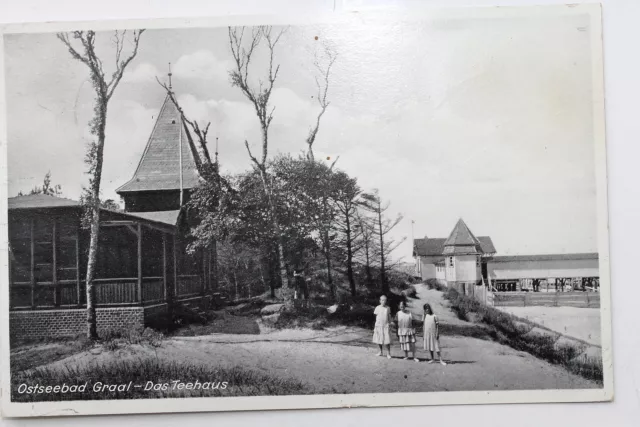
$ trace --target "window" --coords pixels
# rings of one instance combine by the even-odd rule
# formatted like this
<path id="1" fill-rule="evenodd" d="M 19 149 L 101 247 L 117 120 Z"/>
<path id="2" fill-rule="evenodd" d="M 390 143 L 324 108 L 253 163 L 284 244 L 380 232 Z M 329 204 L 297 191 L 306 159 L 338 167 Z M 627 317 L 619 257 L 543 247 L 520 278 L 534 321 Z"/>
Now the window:
<path id="1" fill-rule="evenodd" d="M 35 267 L 34 275 L 37 282 L 53 282 L 53 221 L 47 218 L 45 219 L 37 218 L 34 222 L 34 269 Z"/>
<path id="2" fill-rule="evenodd" d="M 12 265 L 12 282 L 31 282 L 31 263 L 30 240 L 26 239 L 16 239 L 11 241 L 10 245 Z"/>
<path id="3" fill-rule="evenodd" d="M 449 257 L 449 266 L 452 267 L 453 267 L 453 257 Z"/>
<path id="4" fill-rule="evenodd" d="M 76 280 L 76 244 L 75 240 L 66 239 L 60 238 L 57 248 L 57 280 Z"/>
<path id="5" fill-rule="evenodd" d="M 477 260 L 476 264 L 478 268 L 480 265 L 480 256 L 477 256 L 477 259 L 476 262 Z"/>

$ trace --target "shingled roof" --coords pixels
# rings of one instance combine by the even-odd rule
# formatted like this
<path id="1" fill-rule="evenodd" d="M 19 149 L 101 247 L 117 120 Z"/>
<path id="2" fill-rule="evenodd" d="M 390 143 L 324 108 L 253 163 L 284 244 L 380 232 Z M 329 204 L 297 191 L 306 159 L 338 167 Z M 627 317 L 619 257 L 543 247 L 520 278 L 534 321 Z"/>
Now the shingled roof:
<path id="1" fill-rule="evenodd" d="M 463 220 L 459 219 L 448 238 L 427 238 L 414 240 L 414 255 L 421 256 L 438 256 L 458 254 L 478 254 L 491 255 L 495 254 L 496 250 L 490 237 L 486 236 L 481 236 L 477 238 L 471 231 Z"/>
<path id="2" fill-rule="evenodd" d="M 180 180 L 182 168 L 182 188 L 187 189 L 195 187 L 199 178 L 184 126 L 177 108 L 167 95 L 161 109 L 140 161 L 132 179 L 116 190 L 117 194 L 141 191 L 173 190 L 181 188 Z"/>
<path id="3" fill-rule="evenodd" d="M 414 256 L 443 256 L 444 248 L 444 244 L 447 239 L 445 238 L 425 238 L 421 239 L 414 239 Z M 495 247 L 490 237 L 488 236 L 479 236 L 476 238 L 480 241 L 480 245 L 483 254 L 487 255 L 496 253 Z"/>
<path id="4" fill-rule="evenodd" d="M 448 246 L 473 246 L 480 245 L 479 240 L 475 237 L 466 224 L 462 219 L 459 219 L 451 233 L 443 245 Z"/>

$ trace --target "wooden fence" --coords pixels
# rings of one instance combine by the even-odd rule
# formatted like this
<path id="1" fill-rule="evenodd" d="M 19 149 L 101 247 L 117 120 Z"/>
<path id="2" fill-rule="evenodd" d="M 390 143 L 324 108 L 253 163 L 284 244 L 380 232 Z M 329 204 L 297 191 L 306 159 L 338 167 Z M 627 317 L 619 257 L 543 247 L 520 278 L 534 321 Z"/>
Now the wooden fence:
<path id="1" fill-rule="evenodd" d="M 97 306 L 118 306 L 159 303 L 167 300 L 167 292 L 164 285 L 164 277 L 143 277 L 140 287 L 136 277 L 127 277 L 123 278 L 100 278 L 94 279 L 95 302 Z M 10 288 L 11 309 L 18 309 L 78 307 L 85 306 L 84 285 L 80 291 L 77 281 L 73 280 L 60 281 L 56 284 L 46 282 L 33 284 L 29 283 L 13 283 Z M 176 297 L 182 299 L 200 295 L 204 292 L 202 277 L 197 275 L 179 275 L 177 278 Z"/>
<path id="2" fill-rule="evenodd" d="M 50 282 L 33 284 L 27 283 L 15 283 L 10 286 L 10 296 L 11 308 L 24 309 L 24 308 L 41 307 L 45 308 L 74 306 L 78 304 L 77 282 L 74 280 L 62 280 L 55 284 Z"/>
<path id="3" fill-rule="evenodd" d="M 517 307 L 536 306 L 549 306 L 556 307 L 561 306 L 587 308 L 600 308 L 600 297 L 599 293 L 581 292 L 493 292 L 493 306 L 513 306 Z"/>

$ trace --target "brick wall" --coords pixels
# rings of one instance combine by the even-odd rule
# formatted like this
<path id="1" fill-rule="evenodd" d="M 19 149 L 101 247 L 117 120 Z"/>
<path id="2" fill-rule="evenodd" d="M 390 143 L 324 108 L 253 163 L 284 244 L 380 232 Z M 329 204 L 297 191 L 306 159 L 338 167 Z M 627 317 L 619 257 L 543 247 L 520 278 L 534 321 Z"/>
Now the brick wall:
<path id="1" fill-rule="evenodd" d="M 86 309 L 62 309 L 60 310 L 45 310 L 11 311 L 9 324 L 11 338 L 31 338 L 54 337 L 73 336 L 84 334 L 86 330 Z M 108 330 L 119 331 L 140 329 L 144 328 L 144 309 L 140 307 L 119 307 L 117 308 L 98 308 L 96 312 L 98 330 L 99 334 Z"/>

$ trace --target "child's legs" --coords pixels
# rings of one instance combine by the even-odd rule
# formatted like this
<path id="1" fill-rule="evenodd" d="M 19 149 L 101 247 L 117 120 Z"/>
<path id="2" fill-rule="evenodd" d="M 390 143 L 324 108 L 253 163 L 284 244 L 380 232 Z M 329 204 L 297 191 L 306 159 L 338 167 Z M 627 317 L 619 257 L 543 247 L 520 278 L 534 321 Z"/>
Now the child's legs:
<path id="1" fill-rule="evenodd" d="M 390 344 L 386 344 L 387 353 L 389 356 L 391 352 L 390 349 L 391 348 Z"/>
<path id="2" fill-rule="evenodd" d="M 380 352 L 384 351 L 383 350 L 383 345 L 382 344 L 378 344 Z"/>
<path id="3" fill-rule="evenodd" d="M 431 350 L 430 349 L 431 359 L 434 360 L 434 352 L 435 351 Z"/>

